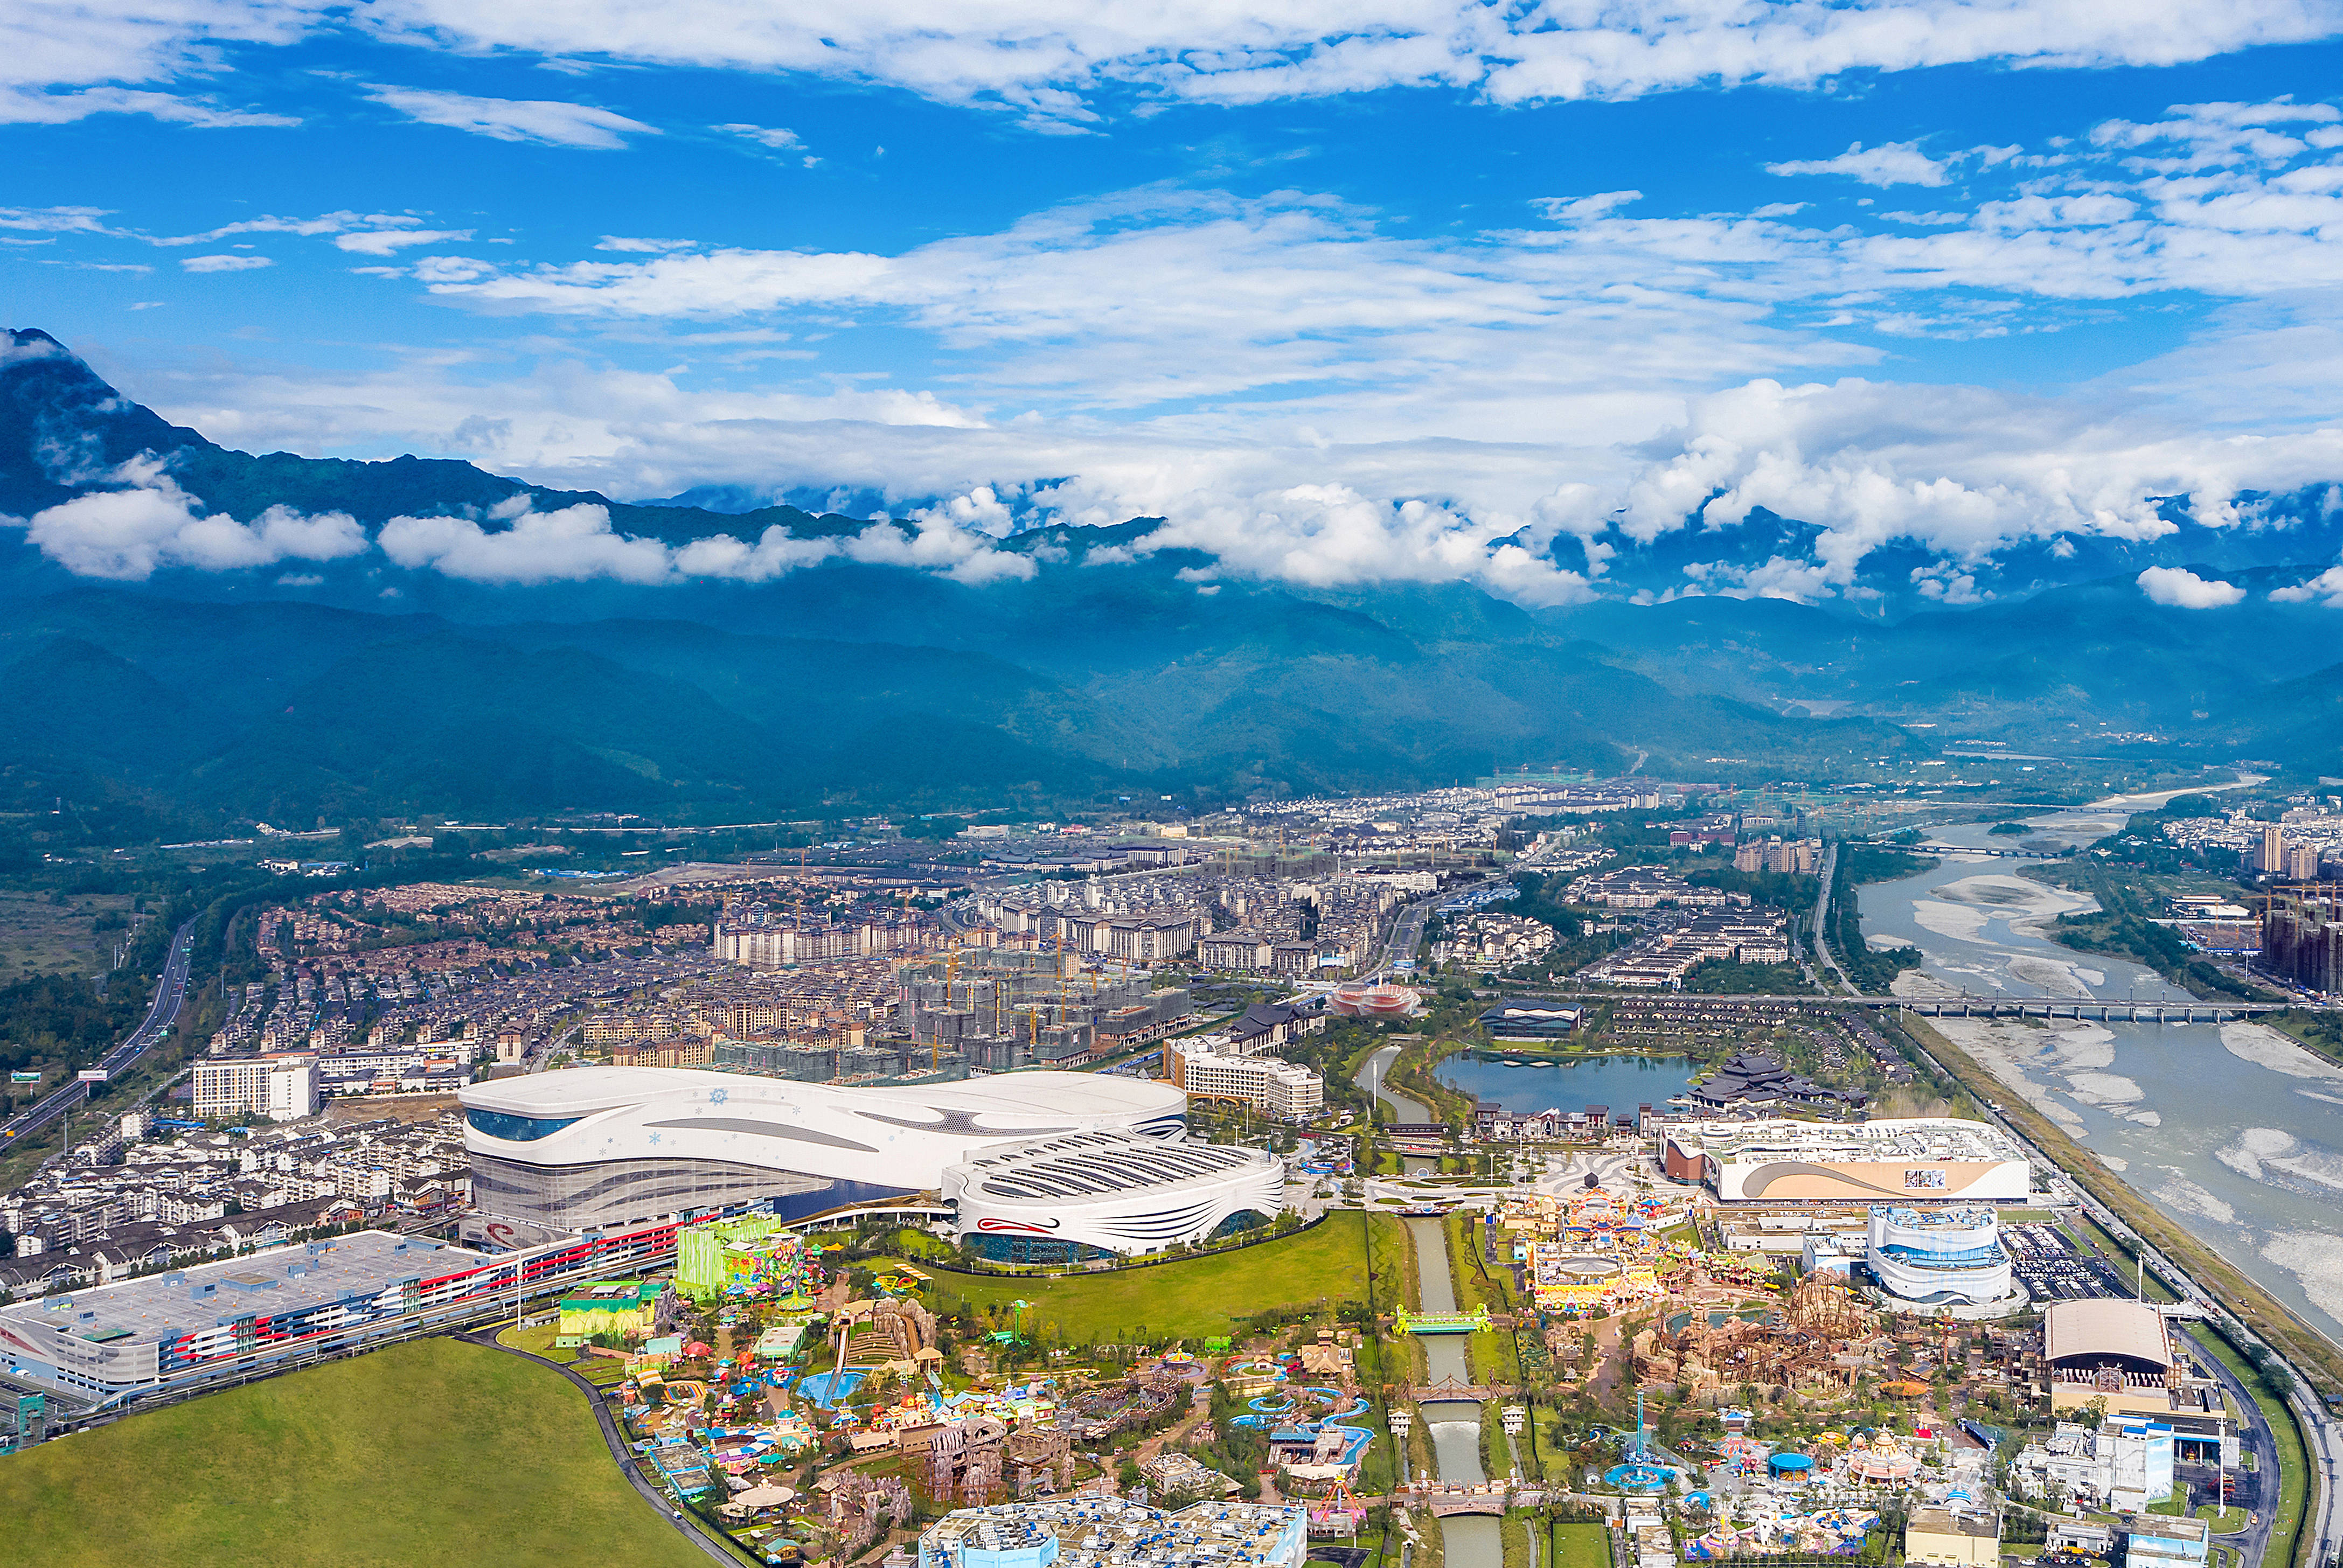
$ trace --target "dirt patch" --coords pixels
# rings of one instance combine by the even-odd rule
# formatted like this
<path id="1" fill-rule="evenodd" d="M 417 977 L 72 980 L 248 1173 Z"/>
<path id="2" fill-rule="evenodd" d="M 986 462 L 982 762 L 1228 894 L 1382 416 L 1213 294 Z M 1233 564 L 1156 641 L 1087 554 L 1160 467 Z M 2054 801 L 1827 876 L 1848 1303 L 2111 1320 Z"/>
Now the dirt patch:
<path id="1" fill-rule="evenodd" d="M 326 1115 L 330 1126 L 387 1120 L 407 1124 L 433 1122 L 459 1105 L 455 1094 L 439 1095 L 367 1096 L 337 1097 L 327 1103 Z"/>

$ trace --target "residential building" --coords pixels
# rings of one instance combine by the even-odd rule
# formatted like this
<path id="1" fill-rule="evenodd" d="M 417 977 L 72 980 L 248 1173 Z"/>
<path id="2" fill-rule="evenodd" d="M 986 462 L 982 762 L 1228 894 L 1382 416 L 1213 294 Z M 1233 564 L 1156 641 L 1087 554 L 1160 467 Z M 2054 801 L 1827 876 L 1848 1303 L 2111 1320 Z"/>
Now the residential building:
<path id="1" fill-rule="evenodd" d="M 1311 1121 L 1323 1110 L 1323 1085 L 1319 1076 L 1302 1067 L 1270 1056 L 1222 1055 L 1188 1041 L 1176 1040 L 1167 1043 L 1165 1054 L 1172 1081 L 1193 1097 L 1235 1100 L 1276 1119 L 1295 1121 Z"/>
<path id="2" fill-rule="evenodd" d="M 256 1115 L 282 1122 L 317 1115 L 320 1103 L 316 1056 L 304 1053 L 282 1053 L 255 1058 L 231 1058 L 200 1060 L 194 1067 L 193 1110 L 199 1120 Z"/>

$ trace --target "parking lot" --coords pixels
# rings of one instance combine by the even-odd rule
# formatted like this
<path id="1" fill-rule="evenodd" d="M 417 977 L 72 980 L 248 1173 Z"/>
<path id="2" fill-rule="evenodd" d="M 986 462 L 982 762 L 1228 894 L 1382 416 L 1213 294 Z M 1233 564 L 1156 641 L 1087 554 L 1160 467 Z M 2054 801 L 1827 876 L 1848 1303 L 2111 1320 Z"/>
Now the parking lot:
<path id="1" fill-rule="evenodd" d="M 2049 1224 L 2033 1223 L 2005 1227 L 2001 1239 L 2011 1258 L 2013 1274 L 2033 1298 L 2040 1302 L 2129 1297 L 2134 1293 L 2118 1272 L 2102 1259 L 2080 1250 L 2065 1233 Z"/>

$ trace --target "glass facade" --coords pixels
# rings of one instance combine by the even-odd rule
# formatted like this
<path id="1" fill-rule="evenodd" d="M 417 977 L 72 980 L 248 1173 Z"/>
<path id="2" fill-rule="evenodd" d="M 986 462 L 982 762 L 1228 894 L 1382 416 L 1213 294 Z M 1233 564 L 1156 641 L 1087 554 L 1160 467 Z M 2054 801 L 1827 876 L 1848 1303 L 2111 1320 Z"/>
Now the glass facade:
<path id="1" fill-rule="evenodd" d="M 468 1126 L 488 1136 L 507 1141 L 532 1141 L 542 1139 L 574 1124 L 582 1118 L 533 1118 L 469 1107 L 465 1112 Z"/>
<path id="2" fill-rule="evenodd" d="M 769 1197 L 778 1218 L 797 1219 L 846 1205 L 909 1195 L 910 1189 L 825 1178 L 733 1162 L 688 1159 L 630 1159 L 548 1168 L 475 1151 L 470 1157 L 475 1204 L 483 1212 L 567 1230 L 633 1223 L 698 1208 L 722 1208 Z"/>

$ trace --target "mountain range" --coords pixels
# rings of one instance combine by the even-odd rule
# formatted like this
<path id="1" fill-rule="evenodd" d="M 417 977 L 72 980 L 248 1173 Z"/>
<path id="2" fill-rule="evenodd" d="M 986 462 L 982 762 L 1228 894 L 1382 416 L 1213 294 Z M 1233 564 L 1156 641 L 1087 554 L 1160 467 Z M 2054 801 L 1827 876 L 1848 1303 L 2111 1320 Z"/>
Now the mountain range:
<path id="1" fill-rule="evenodd" d="M 47 334 L 18 330 L 0 344 L 0 809 L 25 809 L 65 795 L 155 803 L 189 822 L 618 810 L 713 821 L 840 809 L 1048 808 L 1147 790 L 1206 798 L 1439 784 L 1532 762 L 1687 778 L 1880 779 L 1960 739 L 2049 757 L 2151 752 L 2179 763 L 2262 757 L 2308 774 L 2343 772 L 2343 609 L 2270 598 L 2336 559 L 2336 518 L 2307 498 L 2267 499 L 2255 528 L 2180 527 L 2159 541 L 2076 540 L 2015 547 L 1991 567 L 1992 600 L 1956 609 L 1916 597 L 1916 546 L 1874 551 L 1865 572 L 1900 588 L 1849 605 L 1682 594 L 1686 562 L 1795 555 L 1815 530 L 1765 513 L 1729 531 L 1700 524 L 1618 551 L 1595 603 L 1534 610 L 1460 583 L 1314 588 L 1232 577 L 1192 551 L 1148 547 L 1158 520 L 1038 528 L 981 543 L 1018 567 L 970 580 L 838 552 L 768 581 L 481 581 L 398 562 L 380 544 L 392 519 L 455 519 L 490 540 L 525 518 L 604 508 L 611 534 L 681 547 L 713 537 L 836 544 L 872 525 L 726 491 L 647 504 L 535 486 L 454 460 L 358 461 L 230 451 L 125 397 Z M 2149 566 L 2182 567 L 2244 591 L 2235 603 L 2197 609 L 2150 602 L 2137 578 Z M 239 565 L 275 508 L 327 543 Z M 63 548 L 61 518 L 87 525 Z"/>

